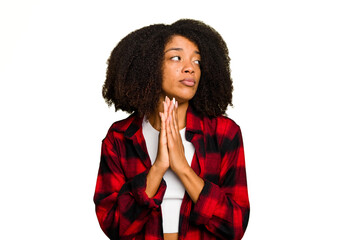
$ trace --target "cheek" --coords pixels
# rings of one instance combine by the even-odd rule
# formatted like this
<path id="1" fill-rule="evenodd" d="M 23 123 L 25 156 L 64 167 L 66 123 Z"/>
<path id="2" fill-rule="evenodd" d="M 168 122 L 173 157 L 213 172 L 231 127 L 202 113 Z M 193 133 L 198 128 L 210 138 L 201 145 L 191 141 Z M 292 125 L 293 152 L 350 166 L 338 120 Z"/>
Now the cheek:
<path id="1" fill-rule="evenodd" d="M 179 69 L 181 68 L 175 65 L 171 66 L 168 68 L 168 73 L 169 75 L 173 75 L 179 73 L 181 69 Z"/>
<path id="2" fill-rule="evenodd" d="M 170 65 L 168 65 L 163 71 L 163 75 L 164 75 L 169 78 L 170 78 L 176 74 L 180 72 L 180 68 L 176 66 Z"/>

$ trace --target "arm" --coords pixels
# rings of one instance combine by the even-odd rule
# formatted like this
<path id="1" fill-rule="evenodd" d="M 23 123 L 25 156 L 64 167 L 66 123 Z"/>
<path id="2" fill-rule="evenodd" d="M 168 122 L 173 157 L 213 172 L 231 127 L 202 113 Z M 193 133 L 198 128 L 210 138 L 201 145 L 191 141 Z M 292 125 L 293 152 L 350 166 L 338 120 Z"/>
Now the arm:
<path id="1" fill-rule="evenodd" d="M 249 216 L 249 205 L 246 178 L 245 163 L 242 139 L 240 128 L 233 121 L 227 121 L 224 132 L 218 134 L 224 136 L 220 143 L 221 158 L 220 180 L 218 185 L 201 178 L 191 169 L 186 160 L 184 155 L 184 151 L 178 128 L 177 105 L 170 104 L 169 111 L 169 116 L 166 127 L 169 153 L 170 163 L 171 169 L 175 172 L 182 182 L 187 192 L 194 203 L 194 206 L 191 212 L 190 219 L 194 224 L 203 226 L 214 235 L 221 239 L 241 239 L 246 229 Z"/>
<path id="2" fill-rule="evenodd" d="M 158 150 L 156 159 L 154 163 L 150 169 L 147 178 L 147 182 L 146 193 L 149 197 L 153 197 L 157 191 L 159 187 L 165 173 L 169 167 L 169 158 L 167 146 L 166 129 L 165 123 L 167 118 L 167 105 L 164 100 L 163 104 L 164 112 L 159 112 L 159 115 L 161 123 L 161 127 L 160 131 L 159 138 Z"/>
<path id="3" fill-rule="evenodd" d="M 189 165 L 186 159 L 182 142 L 179 130 L 178 107 L 178 102 L 175 103 L 171 102 L 167 98 L 169 104 L 168 111 L 168 117 L 165 124 L 166 130 L 166 134 L 167 144 L 169 151 L 169 159 L 170 167 L 179 178 L 193 202 L 196 203 L 202 190 L 204 186 L 204 180 L 198 176 Z"/>
<path id="4" fill-rule="evenodd" d="M 162 180 L 160 183 L 158 190 L 154 192 L 154 197 L 149 198 L 145 191 L 146 187 L 147 171 L 137 175 L 131 180 L 126 179 L 120 164 L 120 154 L 116 147 L 112 134 L 109 133 L 102 144 L 101 160 L 94 198 L 96 208 L 96 212 L 101 228 L 110 239 L 121 239 L 122 237 L 138 235 L 144 225 L 149 219 L 154 210 L 159 209 L 166 187 L 166 183 Z"/>
<path id="5" fill-rule="evenodd" d="M 245 163 L 242 139 L 240 128 L 236 124 L 232 123 L 227 126 L 226 134 L 220 145 L 222 159 L 219 186 L 209 181 L 205 180 L 205 185 L 201 192 L 198 200 L 194 206 L 190 219 L 194 223 L 198 225 L 204 225 L 206 229 L 221 239 L 241 239 L 246 229 L 249 216 L 249 204 L 246 178 Z"/>

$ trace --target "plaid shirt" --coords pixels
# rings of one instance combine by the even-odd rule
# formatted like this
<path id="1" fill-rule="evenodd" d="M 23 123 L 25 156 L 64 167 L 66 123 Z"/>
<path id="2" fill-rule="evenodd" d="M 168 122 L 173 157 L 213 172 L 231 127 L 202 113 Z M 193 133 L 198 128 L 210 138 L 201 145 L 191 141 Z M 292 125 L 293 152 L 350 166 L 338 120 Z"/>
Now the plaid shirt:
<path id="1" fill-rule="evenodd" d="M 195 154 L 191 166 L 195 173 L 203 179 L 205 184 L 195 205 L 186 192 L 180 210 L 179 233 L 179 240 L 186 239 L 241 239 L 247 226 L 249 215 L 249 206 L 246 177 L 244 155 L 241 132 L 239 126 L 228 118 L 222 116 L 215 118 L 201 117 L 189 106 L 187 113 L 186 132 L 186 140 L 191 142 L 195 148 Z M 145 192 L 146 186 L 146 177 L 151 165 L 142 131 L 142 118 L 131 115 L 126 119 L 113 123 L 102 143 L 101 159 L 94 198 L 96 212 L 101 228 L 110 239 L 119 239 L 148 240 L 163 239 L 161 205 L 166 188 L 166 184 L 163 179 L 156 194 L 150 199 Z"/>

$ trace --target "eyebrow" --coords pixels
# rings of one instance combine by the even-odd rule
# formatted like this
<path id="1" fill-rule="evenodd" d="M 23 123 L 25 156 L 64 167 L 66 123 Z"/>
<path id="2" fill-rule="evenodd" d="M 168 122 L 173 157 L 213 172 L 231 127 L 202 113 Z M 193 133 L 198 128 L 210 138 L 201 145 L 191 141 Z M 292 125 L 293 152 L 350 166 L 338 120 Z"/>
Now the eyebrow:
<path id="1" fill-rule="evenodd" d="M 167 49 L 164 53 L 166 53 L 170 51 L 183 51 L 183 49 L 181 48 L 169 48 L 171 49 Z M 200 52 L 199 51 L 195 51 L 193 52 L 200 55 Z"/>

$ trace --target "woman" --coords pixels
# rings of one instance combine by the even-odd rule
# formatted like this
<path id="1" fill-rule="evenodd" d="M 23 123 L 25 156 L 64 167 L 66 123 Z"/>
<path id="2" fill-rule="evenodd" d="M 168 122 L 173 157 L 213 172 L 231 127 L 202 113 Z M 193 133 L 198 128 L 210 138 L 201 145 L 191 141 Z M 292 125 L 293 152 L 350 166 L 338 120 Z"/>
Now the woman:
<path id="1" fill-rule="evenodd" d="M 169 25 L 160 24 L 148 26 L 133 32 L 120 41 L 109 57 L 106 80 L 103 89 L 103 95 L 109 105 L 114 104 L 116 110 L 120 109 L 133 114 L 129 118 L 113 123 L 103 141 L 101 159 L 94 200 L 98 219 L 102 229 L 110 239 L 241 239 L 247 226 L 249 215 L 249 204 L 247 190 L 244 155 L 240 128 L 231 120 L 223 115 L 232 98 L 232 82 L 230 75 L 228 51 L 225 42 L 215 30 L 199 21 L 184 19 Z"/>

